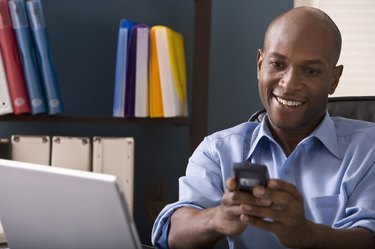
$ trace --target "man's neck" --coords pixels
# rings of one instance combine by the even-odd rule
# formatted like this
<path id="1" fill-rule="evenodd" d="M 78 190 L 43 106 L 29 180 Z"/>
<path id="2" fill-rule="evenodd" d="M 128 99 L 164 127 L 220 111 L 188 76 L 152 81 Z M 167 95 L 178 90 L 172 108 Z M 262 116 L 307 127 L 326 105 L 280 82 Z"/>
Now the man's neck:
<path id="1" fill-rule="evenodd" d="M 289 156 L 295 149 L 300 142 L 311 134 L 322 121 L 324 117 L 324 115 L 321 120 L 317 123 L 313 124 L 309 127 L 305 127 L 305 129 L 291 129 L 289 130 L 280 128 L 271 124 L 269 120 L 267 118 L 267 124 L 275 141 L 280 145 L 284 152 L 286 156 Z"/>
<path id="2" fill-rule="evenodd" d="M 280 145 L 284 152 L 286 156 L 289 156 L 295 149 L 300 142 L 309 135 L 313 131 L 300 131 L 290 130 L 292 131 L 282 130 L 273 126 L 268 122 L 268 125 L 272 135 L 276 142 Z"/>
<path id="3" fill-rule="evenodd" d="M 280 145 L 284 152 L 287 157 L 294 151 L 297 146 L 306 136 L 305 134 L 288 133 L 284 132 L 278 133 L 271 129 L 272 134 L 277 143 Z"/>

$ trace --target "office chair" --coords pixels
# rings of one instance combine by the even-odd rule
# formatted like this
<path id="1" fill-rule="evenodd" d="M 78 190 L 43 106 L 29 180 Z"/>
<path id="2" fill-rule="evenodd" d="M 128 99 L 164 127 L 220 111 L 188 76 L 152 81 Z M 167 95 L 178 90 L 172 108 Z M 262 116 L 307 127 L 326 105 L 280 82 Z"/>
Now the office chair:
<path id="1" fill-rule="evenodd" d="M 331 116 L 338 116 L 348 118 L 355 119 L 372 122 L 375 122 L 375 96 L 352 96 L 350 97 L 330 97 L 328 100 L 327 110 Z M 261 109 L 253 114 L 250 118 L 249 121 L 261 122 L 266 114 L 266 109 Z"/>

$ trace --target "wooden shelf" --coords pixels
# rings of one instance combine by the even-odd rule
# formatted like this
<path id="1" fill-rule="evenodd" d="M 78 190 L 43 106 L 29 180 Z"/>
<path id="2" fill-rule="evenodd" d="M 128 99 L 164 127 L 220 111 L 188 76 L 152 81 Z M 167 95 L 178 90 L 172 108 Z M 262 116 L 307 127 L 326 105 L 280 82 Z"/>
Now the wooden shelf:
<path id="1" fill-rule="evenodd" d="M 104 124 L 102 123 L 111 124 L 118 124 L 122 125 L 127 124 L 168 124 L 178 126 L 191 126 L 191 119 L 188 117 L 161 118 L 119 118 L 100 116 L 102 117 L 66 116 L 56 116 L 42 115 L 38 116 L 22 115 L 5 115 L 0 117 L 0 122 L 38 122 L 61 123 L 78 123 Z"/>
<path id="2" fill-rule="evenodd" d="M 192 102 L 192 118 L 190 130 L 190 138 L 191 136 L 190 147 L 191 151 L 194 151 L 195 149 L 207 134 L 208 102 L 209 80 L 209 69 L 210 47 L 211 23 L 211 14 L 212 0 L 195 0 L 195 21 L 194 28 L 195 32 L 194 45 L 193 71 Z"/>

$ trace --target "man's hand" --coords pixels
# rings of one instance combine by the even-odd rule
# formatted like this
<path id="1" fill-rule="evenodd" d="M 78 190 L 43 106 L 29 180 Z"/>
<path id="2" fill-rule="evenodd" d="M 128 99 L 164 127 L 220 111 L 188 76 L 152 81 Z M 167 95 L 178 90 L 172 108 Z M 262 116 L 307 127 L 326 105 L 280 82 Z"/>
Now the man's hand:
<path id="1" fill-rule="evenodd" d="M 217 230 L 221 233 L 227 235 L 237 235 L 243 232 L 247 228 L 248 224 L 247 220 L 243 220 L 244 214 L 244 207 L 254 206 L 265 207 L 270 207 L 271 203 L 270 198 L 256 198 L 253 194 L 242 191 L 236 191 L 236 183 L 234 178 L 229 178 L 226 182 L 226 190 L 222 198 L 221 205 L 217 207 L 214 217 L 213 221 L 216 226 Z"/>
<path id="2" fill-rule="evenodd" d="M 245 213 L 243 209 L 244 205 L 256 205 L 259 207 L 266 207 L 271 205 L 270 200 L 265 200 L 262 198 L 255 198 L 252 193 L 245 192 L 236 190 L 236 183 L 234 178 L 229 178 L 226 182 L 226 189 L 221 201 L 220 205 L 202 210 L 198 210 L 194 208 L 184 207 L 177 209 L 172 216 L 168 239 L 168 244 L 170 248 L 211 248 L 218 240 L 227 235 L 238 235 L 244 231 L 248 226 L 248 222 L 244 222 L 243 217 Z"/>
<path id="3" fill-rule="evenodd" d="M 229 178 L 226 182 L 226 186 L 227 188 L 222 198 L 221 205 L 217 207 L 215 214 L 213 218 L 213 222 L 216 228 L 221 234 L 226 235 L 235 235 L 239 234 L 245 230 L 247 226 L 247 224 L 241 221 L 240 217 L 243 212 L 241 208 L 241 203 L 242 205 L 244 199 L 251 198 L 253 196 L 249 193 L 235 191 L 236 187 L 236 183 L 234 178 Z"/>
<path id="4" fill-rule="evenodd" d="M 284 181 L 272 179 L 268 183 L 268 187 L 256 186 L 253 191 L 254 200 L 244 202 L 241 206 L 242 214 L 240 220 L 249 225 L 274 233 L 279 239 L 282 244 L 287 247 L 299 248 L 312 246 L 316 244 L 315 231 L 314 233 L 315 224 L 307 220 L 304 213 L 303 198 L 294 185 L 291 184 Z M 259 205 L 260 202 L 264 205 Z"/>

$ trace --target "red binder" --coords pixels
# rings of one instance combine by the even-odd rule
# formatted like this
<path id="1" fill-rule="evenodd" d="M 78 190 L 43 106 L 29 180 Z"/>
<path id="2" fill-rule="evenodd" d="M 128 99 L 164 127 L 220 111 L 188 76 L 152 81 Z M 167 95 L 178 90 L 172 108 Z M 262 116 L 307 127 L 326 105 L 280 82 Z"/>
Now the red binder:
<path id="1" fill-rule="evenodd" d="M 17 44 L 15 38 L 14 32 L 12 26 L 8 4 L 8 0 L 0 0 L 0 47 L 3 58 L 6 76 L 8 80 L 8 84 L 13 108 L 14 114 L 30 113 L 31 109 L 30 108 L 26 85 L 20 61 L 18 51 Z"/>

